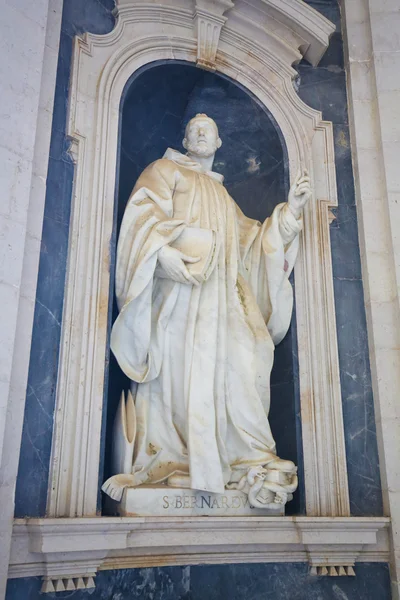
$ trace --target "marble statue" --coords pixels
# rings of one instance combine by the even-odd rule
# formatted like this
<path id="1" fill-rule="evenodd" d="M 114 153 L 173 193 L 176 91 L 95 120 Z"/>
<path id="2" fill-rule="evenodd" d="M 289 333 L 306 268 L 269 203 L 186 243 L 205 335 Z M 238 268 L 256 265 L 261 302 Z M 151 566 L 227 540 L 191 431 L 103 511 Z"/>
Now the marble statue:
<path id="1" fill-rule="evenodd" d="M 169 148 L 163 157 L 147 167 L 139 177 L 126 207 L 119 237 L 117 254 L 116 287 L 119 315 L 112 328 L 111 348 L 122 370 L 133 383 L 126 399 L 123 393 L 114 426 L 113 470 L 115 474 L 102 487 L 114 500 L 120 500 L 125 488 L 150 485 L 187 488 L 220 494 L 229 488 L 246 492 L 251 506 L 262 508 L 285 504 L 297 487 L 297 469 L 293 462 L 278 458 L 268 419 L 270 399 L 270 379 L 275 347 L 284 337 L 290 324 L 293 302 L 292 288 L 288 279 L 294 265 L 298 249 L 298 235 L 302 228 L 302 209 L 311 196 L 310 180 L 306 171 L 299 173 L 289 193 L 288 202 L 277 205 L 272 214 L 263 224 L 245 216 L 225 189 L 222 175 L 212 171 L 214 156 L 221 144 L 216 123 L 204 114 L 197 114 L 187 125 L 183 143 L 186 155 Z"/>

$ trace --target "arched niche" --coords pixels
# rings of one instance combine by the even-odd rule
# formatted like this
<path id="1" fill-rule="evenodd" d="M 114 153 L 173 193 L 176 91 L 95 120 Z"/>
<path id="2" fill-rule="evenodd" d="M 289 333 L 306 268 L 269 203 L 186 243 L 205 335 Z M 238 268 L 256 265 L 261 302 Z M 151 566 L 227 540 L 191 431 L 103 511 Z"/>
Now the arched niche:
<path id="1" fill-rule="evenodd" d="M 329 208 L 337 205 L 332 125 L 299 99 L 292 84 L 295 72 L 291 65 L 304 55 L 313 63 L 318 62 L 334 29 L 331 23 L 301 0 L 252 0 L 245 3 L 220 0 L 210 3 L 200 0 L 193 3 L 165 1 L 156 3 L 120 0 L 116 28 L 107 35 L 76 38 L 70 87 L 68 133 L 72 141 L 71 152 L 76 165 L 67 275 L 48 502 L 48 516 L 94 516 L 98 510 L 99 482 L 107 344 L 109 327 L 110 275 L 113 257 L 113 226 L 121 97 L 128 81 L 139 69 L 156 61 L 176 60 L 204 66 L 232 79 L 251 93 L 271 114 L 283 136 L 287 148 L 289 176 L 292 180 L 300 168 L 307 168 L 311 176 L 315 196 L 305 209 L 300 255 L 295 269 L 297 332 L 306 511 L 309 516 L 349 516 L 349 503 L 336 332 L 329 226 L 332 216 Z"/>
<path id="2" fill-rule="evenodd" d="M 195 68 L 192 63 L 171 61 L 152 63 L 141 68 L 128 80 L 121 98 L 115 209 L 115 241 L 118 237 L 119 229 L 125 206 L 136 180 L 147 165 L 161 157 L 169 146 L 184 152 L 181 143 L 186 122 L 198 112 L 204 112 L 217 121 L 223 143 L 214 161 L 214 169 L 224 175 L 224 183 L 229 192 L 247 216 L 262 221 L 271 214 L 276 205 L 287 200 L 289 184 L 289 173 L 287 151 L 284 139 L 273 117 L 260 102 L 241 86 L 224 76 Z M 276 348 L 274 366 L 271 379 L 271 401 L 270 420 L 279 455 L 294 461 L 300 468 L 300 485 L 293 500 L 286 508 L 286 514 L 298 514 L 304 512 L 304 481 L 302 475 L 302 450 L 299 414 L 299 391 L 296 329 L 294 325 L 282 343 Z M 111 352 L 108 382 L 106 393 L 107 417 L 104 480 L 111 476 L 110 467 L 112 424 L 122 389 L 129 389 L 129 381 L 122 373 Z M 111 269 L 112 322 L 118 314 L 114 293 L 114 273 Z M 112 252 L 116 250 L 114 242 Z"/>

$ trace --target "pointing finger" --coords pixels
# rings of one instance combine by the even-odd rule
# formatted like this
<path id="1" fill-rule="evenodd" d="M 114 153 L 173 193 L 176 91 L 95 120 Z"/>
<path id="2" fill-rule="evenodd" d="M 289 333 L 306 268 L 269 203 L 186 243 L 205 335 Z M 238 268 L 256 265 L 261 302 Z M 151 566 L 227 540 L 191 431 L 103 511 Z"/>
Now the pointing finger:
<path id="1" fill-rule="evenodd" d="M 298 169 L 292 185 L 291 187 L 294 188 L 297 184 L 302 174 L 300 169 Z"/>

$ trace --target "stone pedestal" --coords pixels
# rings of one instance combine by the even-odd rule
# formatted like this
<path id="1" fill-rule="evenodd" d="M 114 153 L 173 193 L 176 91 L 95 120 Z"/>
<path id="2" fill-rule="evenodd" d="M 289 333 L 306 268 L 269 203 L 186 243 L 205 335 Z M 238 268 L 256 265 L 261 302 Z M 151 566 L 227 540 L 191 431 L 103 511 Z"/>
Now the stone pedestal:
<path id="1" fill-rule="evenodd" d="M 276 509 L 266 509 L 252 508 L 249 504 L 247 495 L 237 490 L 227 490 L 222 494 L 216 494 L 183 488 L 173 488 L 160 485 L 156 486 L 147 485 L 136 488 L 126 488 L 117 509 L 120 516 L 184 516 L 188 517 L 197 516 L 258 516 L 284 516 L 284 506 L 276 504 Z"/>

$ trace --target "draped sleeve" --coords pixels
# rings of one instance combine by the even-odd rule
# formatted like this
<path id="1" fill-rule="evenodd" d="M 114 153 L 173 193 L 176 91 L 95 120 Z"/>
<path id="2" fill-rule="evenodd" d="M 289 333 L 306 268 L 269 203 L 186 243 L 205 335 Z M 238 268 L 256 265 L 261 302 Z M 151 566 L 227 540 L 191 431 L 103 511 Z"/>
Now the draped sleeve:
<path id="1" fill-rule="evenodd" d="M 297 256 L 299 244 L 298 234 L 302 228 L 302 219 L 297 220 L 292 213 L 287 203 L 283 203 L 276 206 L 271 217 L 267 218 L 263 224 L 244 216 L 238 207 L 237 212 L 237 220 L 239 228 L 239 237 L 242 274 L 250 285 L 254 294 L 273 341 L 275 345 L 282 341 L 289 328 L 293 306 L 293 291 L 289 279 Z"/>
<path id="2" fill-rule="evenodd" d="M 165 326 L 174 307 L 178 293 L 177 286 L 173 281 L 165 280 L 161 283 L 154 275 L 159 250 L 176 239 L 186 225 L 183 220 L 173 219 L 173 191 L 179 174 L 172 161 L 161 159 L 147 167 L 138 179 L 126 207 L 121 227 L 117 250 L 116 277 L 116 294 L 119 311 L 119 315 L 113 326 L 111 334 L 111 348 L 123 372 L 133 381 L 140 382 L 150 381 L 158 376 L 161 367 L 162 357 L 161 351 Z"/>

